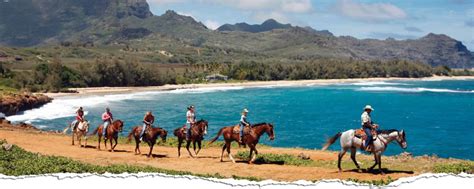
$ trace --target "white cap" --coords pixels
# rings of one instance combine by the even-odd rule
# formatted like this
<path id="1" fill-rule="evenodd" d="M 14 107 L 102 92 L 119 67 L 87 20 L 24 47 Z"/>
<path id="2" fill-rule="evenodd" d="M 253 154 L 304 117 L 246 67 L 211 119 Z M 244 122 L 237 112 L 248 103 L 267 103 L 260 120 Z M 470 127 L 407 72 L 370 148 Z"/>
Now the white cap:
<path id="1" fill-rule="evenodd" d="M 248 113 L 249 112 L 248 109 L 244 108 L 242 112 Z"/>
<path id="2" fill-rule="evenodd" d="M 375 110 L 370 106 L 372 105 L 367 105 L 364 107 L 364 111 L 365 110 L 369 109 L 373 111 Z"/>

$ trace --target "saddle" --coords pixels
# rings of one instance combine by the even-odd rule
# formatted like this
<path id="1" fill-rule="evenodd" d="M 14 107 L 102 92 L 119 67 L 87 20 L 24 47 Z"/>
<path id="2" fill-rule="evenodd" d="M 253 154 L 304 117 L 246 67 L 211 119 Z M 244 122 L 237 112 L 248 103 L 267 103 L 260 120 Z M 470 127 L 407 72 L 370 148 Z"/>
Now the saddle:
<path id="1" fill-rule="evenodd" d="M 252 126 L 244 126 L 243 134 L 246 135 L 251 134 L 253 133 L 251 127 Z M 241 129 L 241 127 L 239 123 L 237 126 L 236 124 L 233 128 L 233 133 L 235 134 L 239 134 Z"/>
<path id="2" fill-rule="evenodd" d="M 356 129 L 355 132 L 355 137 L 360 138 L 363 140 L 367 140 L 367 136 L 364 130 L 362 128 L 360 129 Z M 376 136 L 377 134 L 375 130 L 373 129 L 371 130 L 373 137 L 373 141 L 377 140 L 376 139 Z"/>

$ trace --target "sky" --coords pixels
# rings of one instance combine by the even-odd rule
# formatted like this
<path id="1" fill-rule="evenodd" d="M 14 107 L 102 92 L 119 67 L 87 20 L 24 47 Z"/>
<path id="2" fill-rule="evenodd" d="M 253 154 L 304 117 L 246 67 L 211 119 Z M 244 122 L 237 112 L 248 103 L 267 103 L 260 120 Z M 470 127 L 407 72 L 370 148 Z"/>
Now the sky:
<path id="1" fill-rule="evenodd" d="M 150 5 L 152 12 L 156 15 L 161 15 L 167 10 L 173 10 L 180 14 L 190 16 L 206 25 L 209 29 L 215 29 L 220 26 L 227 23 L 233 24 L 243 22 L 251 24 L 258 24 L 270 18 L 274 19 L 282 23 L 288 23 L 299 26 L 309 26 L 318 30 L 328 30 L 337 36 L 351 36 L 362 39 L 367 38 L 385 39 L 389 37 L 397 39 L 414 39 L 427 35 L 428 33 L 445 34 L 464 43 L 470 51 L 474 51 L 474 0 L 350 0 L 147 0 Z"/>

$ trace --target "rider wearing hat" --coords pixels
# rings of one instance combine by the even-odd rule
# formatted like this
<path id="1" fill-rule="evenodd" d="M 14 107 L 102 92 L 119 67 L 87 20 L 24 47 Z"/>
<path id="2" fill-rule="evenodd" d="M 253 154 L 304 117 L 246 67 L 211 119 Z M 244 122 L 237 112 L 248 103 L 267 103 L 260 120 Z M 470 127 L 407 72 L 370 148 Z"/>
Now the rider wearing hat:
<path id="1" fill-rule="evenodd" d="M 192 106 L 187 107 L 186 120 L 186 125 L 184 127 L 186 131 L 186 141 L 187 139 L 188 141 L 191 135 L 191 127 L 195 124 L 196 120 L 195 110 L 195 106 L 191 105 Z M 189 125 L 189 128 L 186 130 L 186 126 Z"/>
<path id="2" fill-rule="evenodd" d="M 140 140 L 141 142 L 143 138 L 143 134 L 144 134 L 147 127 L 147 126 L 151 127 L 155 120 L 155 117 L 153 116 L 151 111 L 147 111 L 143 119 L 143 126 L 140 136 Z"/>
<path id="3" fill-rule="evenodd" d="M 113 116 L 108 106 L 105 110 L 105 111 L 102 115 L 102 119 L 104 123 L 103 124 L 104 128 L 103 129 L 103 134 L 104 138 L 108 137 L 106 136 L 106 132 L 108 125 L 112 123 L 113 119 Z"/>
<path id="4" fill-rule="evenodd" d="M 242 143 L 243 142 L 244 128 L 246 126 L 250 126 L 250 123 L 247 121 L 248 109 L 244 108 L 241 114 L 240 125 L 240 132 L 239 143 Z"/>
<path id="5" fill-rule="evenodd" d="M 77 114 L 74 121 L 72 123 L 73 128 L 77 127 L 78 124 L 84 121 L 84 114 L 83 107 L 79 107 L 76 111 L 76 115 Z"/>
<path id="6" fill-rule="evenodd" d="M 361 116 L 361 124 L 364 131 L 367 136 L 367 138 L 364 145 L 366 151 L 370 151 L 370 145 L 372 144 L 373 140 L 372 130 L 375 129 L 376 129 L 376 125 L 372 122 L 370 114 L 374 109 L 369 105 L 367 105 L 364 107 L 364 111 Z"/>

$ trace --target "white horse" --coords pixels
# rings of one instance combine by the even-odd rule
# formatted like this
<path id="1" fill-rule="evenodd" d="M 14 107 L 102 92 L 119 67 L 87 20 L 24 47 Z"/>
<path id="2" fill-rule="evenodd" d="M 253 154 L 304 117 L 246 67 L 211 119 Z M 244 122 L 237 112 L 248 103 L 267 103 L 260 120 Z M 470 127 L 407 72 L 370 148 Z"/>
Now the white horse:
<path id="1" fill-rule="evenodd" d="M 89 127 L 89 123 L 88 121 L 78 122 L 77 126 L 74 126 L 72 123 L 67 126 L 64 130 L 63 133 L 65 134 L 69 128 L 72 128 L 72 145 L 74 145 L 74 135 L 76 135 L 77 139 L 75 139 L 79 141 L 79 147 L 82 147 L 81 141 L 83 136 L 85 142 L 84 148 L 85 147 L 87 146 L 87 135 Z"/>
<path id="2" fill-rule="evenodd" d="M 381 130 L 377 131 L 376 139 L 373 143 L 371 151 L 374 154 L 375 164 L 368 169 L 370 172 L 378 163 L 380 173 L 384 174 L 381 168 L 381 157 L 382 153 L 386 150 L 388 144 L 395 140 L 399 144 L 401 148 L 406 149 L 407 145 L 405 132 L 402 130 L 400 131 L 391 129 L 393 130 Z M 357 162 L 355 157 L 356 155 L 356 150 L 361 148 L 363 145 L 363 140 L 355 136 L 355 130 L 352 129 L 347 131 L 338 133 L 327 141 L 321 150 L 325 150 L 331 145 L 341 136 L 340 142 L 341 150 L 338 156 L 338 166 L 339 172 L 342 172 L 341 165 L 341 159 L 350 148 L 351 152 L 351 158 L 356 166 L 360 173 L 360 167 Z"/>

